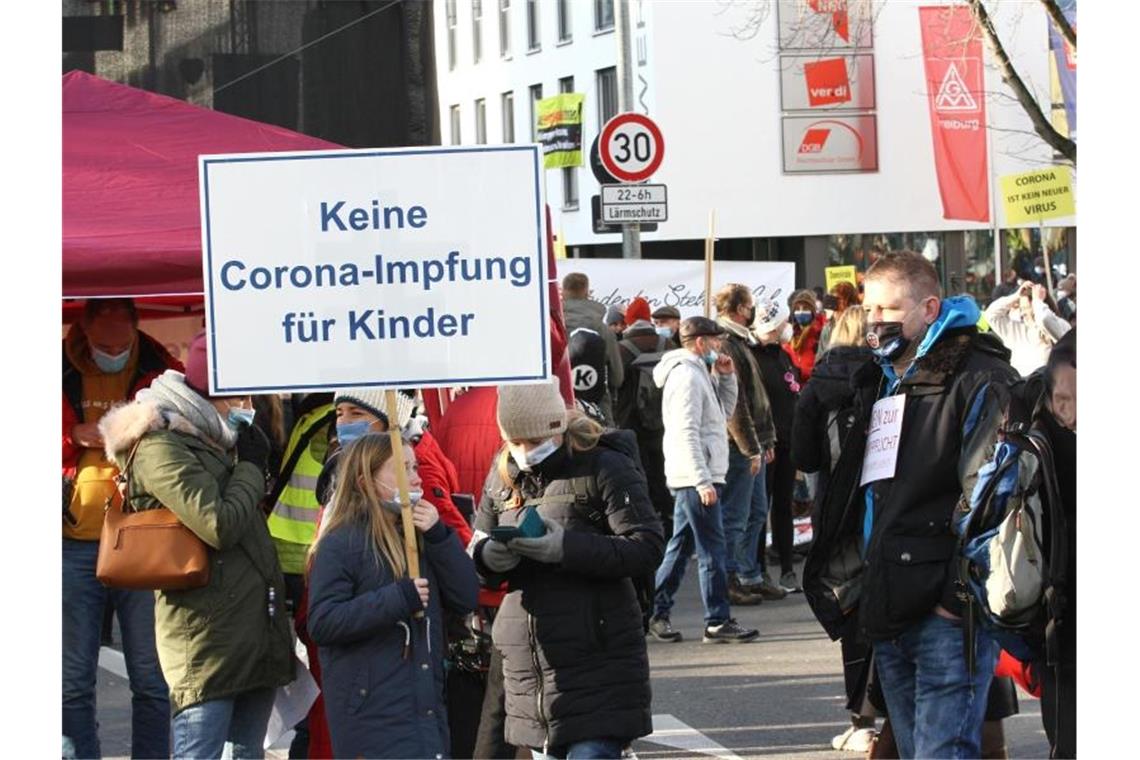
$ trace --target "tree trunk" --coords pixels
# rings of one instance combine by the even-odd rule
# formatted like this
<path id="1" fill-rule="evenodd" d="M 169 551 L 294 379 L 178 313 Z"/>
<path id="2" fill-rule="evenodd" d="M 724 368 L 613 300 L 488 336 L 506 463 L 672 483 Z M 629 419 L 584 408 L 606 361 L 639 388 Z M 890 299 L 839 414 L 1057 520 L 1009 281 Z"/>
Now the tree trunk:
<path id="1" fill-rule="evenodd" d="M 1055 0 L 1040 0 L 1050 18 L 1062 36 L 1075 52 L 1077 47 L 1076 36 L 1075 31 L 1066 18 Z"/>
<path id="2" fill-rule="evenodd" d="M 1020 104 L 1032 122 L 1035 131 L 1046 143 L 1076 166 L 1076 146 L 1074 141 L 1066 138 L 1057 131 L 1045 116 L 1036 100 L 1016 71 L 998 36 L 982 0 L 968 0 L 968 4 L 996 58 L 1004 82 L 1011 88 Z"/>

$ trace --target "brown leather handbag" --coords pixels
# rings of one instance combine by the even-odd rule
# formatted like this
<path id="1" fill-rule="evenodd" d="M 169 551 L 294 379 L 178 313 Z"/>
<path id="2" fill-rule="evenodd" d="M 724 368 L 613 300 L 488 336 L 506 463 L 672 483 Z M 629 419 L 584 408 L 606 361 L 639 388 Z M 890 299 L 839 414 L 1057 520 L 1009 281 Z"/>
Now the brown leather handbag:
<path id="1" fill-rule="evenodd" d="M 96 578 L 107 587 L 140 590 L 180 590 L 204 587 L 209 581 L 209 553 L 207 545 L 182 523 L 172 511 L 165 507 L 139 511 L 128 511 L 130 470 L 138 445 L 136 441 L 121 472 L 116 479 L 118 487 L 107 499 L 96 567 Z"/>

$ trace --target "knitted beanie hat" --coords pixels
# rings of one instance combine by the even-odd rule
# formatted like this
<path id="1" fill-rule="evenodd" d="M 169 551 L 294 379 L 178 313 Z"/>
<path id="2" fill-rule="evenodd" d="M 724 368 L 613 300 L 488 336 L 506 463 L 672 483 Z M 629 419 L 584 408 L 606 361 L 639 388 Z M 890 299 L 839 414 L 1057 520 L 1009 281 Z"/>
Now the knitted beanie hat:
<path id="1" fill-rule="evenodd" d="M 497 420 L 504 440 L 542 439 L 563 433 L 567 427 L 567 409 L 559 390 L 559 380 L 555 375 L 551 382 L 525 385 L 507 385 L 498 387 Z"/>
<path id="2" fill-rule="evenodd" d="M 651 318 L 649 305 L 645 298 L 639 297 L 634 297 L 626 309 L 626 319 L 628 324 L 632 324 L 637 321 L 649 321 Z"/>
<path id="3" fill-rule="evenodd" d="M 603 321 L 608 326 L 623 323 L 625 320 L 625 316 L 621 309 L 616 306 L 609 306 Z"/>
<path id="4" fill-rule="evenodd" d="M 354 404 L 381 419 L 388 425 L 389 421 L 385 396 L 385 390 L 381 388 L 357 388 L 340 390 L 335 395 L 333 405 L 344 403 Z M 402 430 L 407 426 L 414 414 L 416 407 L 414 392 L 403 389 L 396 392 L 397 408 L 397 428 Z"/>

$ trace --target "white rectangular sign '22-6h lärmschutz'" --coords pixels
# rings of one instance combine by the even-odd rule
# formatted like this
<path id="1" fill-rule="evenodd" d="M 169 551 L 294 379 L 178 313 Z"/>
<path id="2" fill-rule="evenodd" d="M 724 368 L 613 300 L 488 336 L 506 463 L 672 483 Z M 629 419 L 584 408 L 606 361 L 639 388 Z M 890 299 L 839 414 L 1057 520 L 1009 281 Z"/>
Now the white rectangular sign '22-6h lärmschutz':
<path id="1" fill-rule="evenodd" d="M 328 151 L 202 156 L 199 163 L 211 394 L 217 395 L 334 389 L 344 387 L 422 387 L 536 382 L 550 377 L 546 260 L 540 153 L 537 146 Z"/>

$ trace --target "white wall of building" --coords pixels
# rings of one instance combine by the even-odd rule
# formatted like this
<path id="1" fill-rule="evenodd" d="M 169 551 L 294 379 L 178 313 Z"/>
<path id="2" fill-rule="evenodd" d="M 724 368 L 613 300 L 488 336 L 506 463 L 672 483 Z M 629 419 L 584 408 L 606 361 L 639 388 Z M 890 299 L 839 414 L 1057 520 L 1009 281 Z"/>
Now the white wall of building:
<path id="1" fill-rule="evenodd" d="M 643 240 L 694 239 L 707 235 L 709 210 L 716 209 L 718 237 L 757 237 L 986 228 L 985 224 L 943 219 L 934 164 L 918 15 L 919 0 L 875 0 L 874 46 L 878 128 L 879 172 L 860 174 L 785 175 L 782 171 L 777 24 L 774 0 L 745 3 L 681 0 L 635 2 L 631 33 L 634 43 L 635 109 L 653 117 L 662 128 L 666 144 L 665 161 L 653 180 L 669 185 L 670 217 L 655 233 L 643 233 Z M 554 0 L 540 1 L 541 52 L 527 53 L 526 0 L 511 0 L 511 57 L 499 59 L 498 0 L 483 0 L 483 62 L 472 65 L 471 1 L 458 0 L 458 64 L 449 71 L 445 1 L 437 0 L 434 13 L 442 140 L 449 144 L 449 107 L 461 105 L 463 144 L 474 143 L 474 100 L 486 97 L 488 142 L 500 143 L 499 93 L 514 89 L 516 142 L 530 140 L 528 86 L 542 82 L 544 96 L 558 92 L 558 78 L 574 75 L 576 92 L 585 93 L 584 152 L 599 130 L 594 72 L 616 62 L 616 40 L 612 32 L 594 33 L 593 0 L 572 1 L 573 42 L 558 46 Z M 1051 150 L 1032 133 L 1032 126 L 992 66 L 987 67 L 987 117 L 991 126 L 995 176 L 1050 164 Z M 1048 21 L 1038 3 L 993 3 L 994 23 L 1023 79 L 1048 103 Z M 555 230 L 562 229 L 569 245 L 619 242 L 619 236 L 592 234 L 589 199 L 598 187 L 588 167 L 577 169 L 580 203 L 577 210 L 564 209 L 560 171 L 547 171 L 547 197 L 553 213 Z M 757 8 L 770 10 L 752 39 L 739 40 L 733 34 Z"/>

